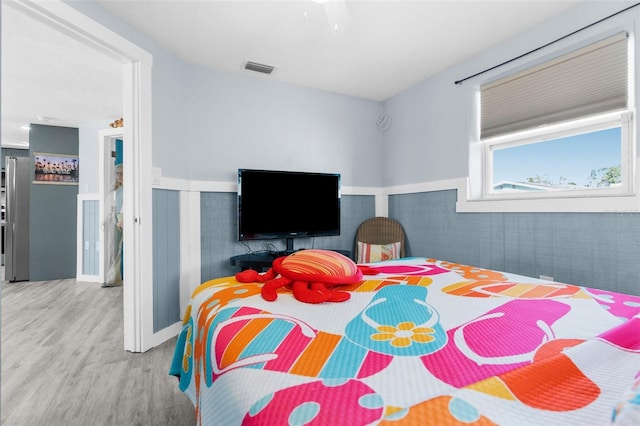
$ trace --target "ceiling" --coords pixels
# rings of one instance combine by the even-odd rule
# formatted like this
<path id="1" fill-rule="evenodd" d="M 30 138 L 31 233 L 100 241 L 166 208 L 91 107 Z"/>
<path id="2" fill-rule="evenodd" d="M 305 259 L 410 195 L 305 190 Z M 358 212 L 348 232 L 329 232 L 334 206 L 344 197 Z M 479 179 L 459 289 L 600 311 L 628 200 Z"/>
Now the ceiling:
<path id="1" fill-rule="evenodd" d="M 378 101 L 382 101 L 441 71 L 571 8 L 584 0 L 423 1 L 379 0 L 375 1 L 353 0 L 232 1 L 146 0 L 95 0 L 98 4 L 186 62 L 198 66 L 250 75 L 256 77 Z M 28 132 L 20 127 L 32 123 L 72 126 L 116 119 L 121 115 L 121 64 L 21 14 L 2 2 L 2 147 L 17 146 L 28 141 Z M 245 70 L 243 66 L 248 61 L 274 66 L 273 74 L 267 75 Z"/>
<path id="2" fill-rule="evenodd" d="M 23 128 L 31 123 L 72 127 L 85 123 L 94 123 L 119 118 L 122 113 L 122 64 L 23 14 L 2 1 L 2 44 L 1 52 L 2 70 L 1 77 L 2 147 L 28 148 L 28 130 Z"/>

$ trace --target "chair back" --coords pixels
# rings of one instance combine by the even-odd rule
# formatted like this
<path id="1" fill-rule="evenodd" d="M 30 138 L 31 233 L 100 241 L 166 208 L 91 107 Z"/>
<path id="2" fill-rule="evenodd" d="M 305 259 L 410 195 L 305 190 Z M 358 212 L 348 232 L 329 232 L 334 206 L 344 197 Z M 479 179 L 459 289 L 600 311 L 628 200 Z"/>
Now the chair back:
<path id="1" fill-rule="evenodd" d="M 395 220 L 385 217 L 373 217 L 362 222 L 357 229 L 355 239 L 355 259 L 358 259 L 358 247 L 357 242 L 362 242 L 370 244 L 391 244 L 396 242 L 400 242 L 400 258 L 405 256 L 406 237 L 405 232 L 401 224 Z"/>

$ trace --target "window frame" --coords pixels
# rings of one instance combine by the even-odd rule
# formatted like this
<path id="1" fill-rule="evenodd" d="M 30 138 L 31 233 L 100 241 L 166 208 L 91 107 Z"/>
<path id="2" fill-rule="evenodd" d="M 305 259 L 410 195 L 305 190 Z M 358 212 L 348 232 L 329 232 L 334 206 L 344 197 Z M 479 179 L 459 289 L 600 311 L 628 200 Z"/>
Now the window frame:
<path id="1" fill-rule="evenodd" d="M 481 199 L 486 200 L 550 199 L 557 198 L 600 197 L 635 195 L 635 172 L 634 168 L 635 144 L 633 137 L 634 115 L 630 110 L 619 110 L 609 113 L 580 119 L 485 139 L 481 141 L 483 148 L 482 192 Z M 493 191 L 493 151 L 500 149 L 538 143 L 550 140 L 608 129 L 615 127 L 621 127 L 621 165 L 622 185 L 617 187 L 573 189 L 549 191 L 500 193 Z"/>
<path id="2" fill-rule="evenodd" d="M 472 213 L 483 212 L 599 212 L 603 213 L 640 212 L 640 163 L 636 160 L 638 123 L 635 117 L 636 82 L 638 70 L 635 61 L 639 48 L 635 40 L 636 34 L 640 29 L 640 24 L 633 19 L 626 19 L 602 31 L 588 31 L 585 36 L 568 43 L 560 43 L 556 52 L 535 54 L 533 59 L 527 64 L 509 66 L 506 71 L 493 71 L 475 85 L 473 91 L 474 109 L 475 113 L 473 128 L 468 141 L 468 175 L 464 180 L 455 185 L 458 195 L 455 211 Z M 489 82 L 554 58 L 558 55 L 572 51 L 621 31 L 626 31 L 628 38 L 628 101 L 626 112 L 629 113 L 626 140 L 628 145 L 622 148 L 627 155 L 626 161 L 628 182 L 627 187 L 628 192 L 620 191 L 616 193 L 594 189 L 583 191 L 560 191 L 556 194 L 541 196 L 541 192 L 508 196 L 485 196 L 487 164 L 484 141 L 480 136 L 481 132 L 480 111 L 481 99 L 480 88 Z"/>

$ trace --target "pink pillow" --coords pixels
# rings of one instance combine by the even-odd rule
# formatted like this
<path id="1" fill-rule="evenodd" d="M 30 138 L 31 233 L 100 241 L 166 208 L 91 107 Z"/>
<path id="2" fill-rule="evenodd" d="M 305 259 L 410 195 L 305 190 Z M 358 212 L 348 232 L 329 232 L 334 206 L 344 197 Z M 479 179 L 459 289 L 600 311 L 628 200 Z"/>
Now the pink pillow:
<path id="1" fill-rule="evenodd" d="M 358 253 L 358 258 L 356 259 L 356 263 L 367 263 L 378 262 L 387 260 L 396 259 L 400 257 L 401 242 L 397 242 L 383 245 L 377 244 L 371 244 L 358 241 L 357 243 Z"/>

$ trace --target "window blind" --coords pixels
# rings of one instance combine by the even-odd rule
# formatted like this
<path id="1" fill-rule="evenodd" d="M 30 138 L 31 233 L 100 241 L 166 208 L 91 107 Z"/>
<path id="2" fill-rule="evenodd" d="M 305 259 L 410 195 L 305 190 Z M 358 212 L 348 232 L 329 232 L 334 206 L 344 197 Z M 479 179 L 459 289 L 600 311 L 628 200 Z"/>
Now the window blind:
<path id="1" fill-rule="evenodd" d="M 481 86 L 481 135 L 482 139 L 602 113 L 627 108 L 628 100 L 628 70 L 627 33 L 620 33 L 549 61 L 485 85 Z"/>

